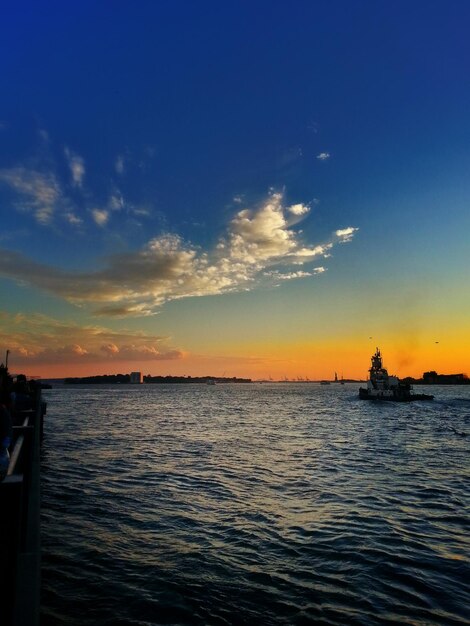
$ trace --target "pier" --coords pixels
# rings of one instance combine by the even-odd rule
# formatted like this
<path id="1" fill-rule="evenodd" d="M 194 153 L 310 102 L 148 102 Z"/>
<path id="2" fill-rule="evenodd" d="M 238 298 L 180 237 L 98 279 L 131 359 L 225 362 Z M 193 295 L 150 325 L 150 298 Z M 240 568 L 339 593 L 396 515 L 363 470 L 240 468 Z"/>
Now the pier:
<path id="1" fill-rule="evenodd" d="M 38 626 L 40 613 L 40 452 L 46 404 L 41 400 L 41 387 L 37 385 L 31 397 L 30 407 L 17 410 L 12 414 L 13 424 L 13 436 L 10 451 L 10 461 L 6 477 L 0 484 L 0 574 L 1 622 L 2 626 Z"/>

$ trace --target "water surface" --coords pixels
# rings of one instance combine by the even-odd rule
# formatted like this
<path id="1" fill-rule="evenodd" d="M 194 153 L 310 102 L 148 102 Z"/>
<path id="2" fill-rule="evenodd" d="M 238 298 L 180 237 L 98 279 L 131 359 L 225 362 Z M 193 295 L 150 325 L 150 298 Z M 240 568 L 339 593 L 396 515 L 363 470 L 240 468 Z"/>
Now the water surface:
<path id="1" fill-rule="evenodd" d="M 469 538 L 469 506 L 470 387 L 433 387 L 435 402 L 376 404 L 357 400 L 357 385 L 255 384 L 111 386 L 59 386 L 45 393 L 48 404 L 42 465 L 42 620 L 43 624 L 140 626 L 154 624 L 389 624 L 438 625 L 468 624 Z"/>

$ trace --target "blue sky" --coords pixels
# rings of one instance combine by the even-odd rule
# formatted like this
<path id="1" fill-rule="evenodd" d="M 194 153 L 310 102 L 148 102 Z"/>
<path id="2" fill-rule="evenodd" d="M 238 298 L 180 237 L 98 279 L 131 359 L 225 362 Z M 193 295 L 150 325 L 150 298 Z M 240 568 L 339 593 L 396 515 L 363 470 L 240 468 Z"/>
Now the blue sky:
<path id="1" fill-rule="evenodd" d="M 18 3 L 4 9 L 1 30 L 0 116 L 1 288 L 8 296 L 2 305 L 5 315 L 0 344 L 12 343 L 20 364 L 96 367 L 108 371 L 119 360 L 143 358 L 145 365 L 199 371 L 196 356 L 209 368 L 217 360 L 243 359 L 239 373 L 251 373 L 250 363 L 275 359 L 274 346 L 318 341 L 311 324 L 328 337 L 347 326 L 360 342 L 377 324 L 372 307 L 389 330 L 396 318 L 413 318 L 419 328 L 441 329 L 446 311 L 468 339 L 468 328 L 459 312 L 469 303 L 465 285 L 468 262 L 470 93 L 468 28 L 470 7 L 467 2 L 297 2 L 144 2 Z M 14 315 L 47 315 L 31 329 L 21 316 L 11 332 Z M 393 347 L 394 336 L 384 333 L 383 341 Z M 218 342 L 206 330 L 207 319 Z"/>

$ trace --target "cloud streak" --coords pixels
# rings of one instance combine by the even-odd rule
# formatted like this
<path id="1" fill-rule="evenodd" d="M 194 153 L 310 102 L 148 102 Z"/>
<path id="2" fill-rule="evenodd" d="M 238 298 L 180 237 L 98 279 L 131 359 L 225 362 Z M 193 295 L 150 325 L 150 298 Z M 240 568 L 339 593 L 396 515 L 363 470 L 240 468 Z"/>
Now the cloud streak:
<path id="1" fill-rule="evenodd" d="M 166 234 L 152 239 L 139 251 L 110 256 L 103 267 L 91 272 L 73 272 L 39 264 L 16 252 L 0 249 L 0 274 L 34 286 L 74 303 L 93 304 L 97 315 L 124 317 L 128 315 L 151 315 L 165 302 L 182 298 L 213 295 L 252 289 L 265 280 L 271 270 L 286 269 L 284 280 L 322 273 L 323 267 L 309 269 L 309 265 L 321 257 L 327 257 L 335 244 L 350 241 L 358 229 L 353 227 L 337 230 L 328 241 L 312 246 L 305 245 L 301 239 L 301 234 L 292 227 L 291 218 L 308 215 L 308 205 L 284 206 L 282 194 L 274 193 L 257 209 L 244 209 L 238 212 L 230 222 L 225 234 L 210 251 L 204 251 L 174 234 Z M 276 283 L 283 276 L 273 274 Z"/>
<path id="2" fill-rule="evenodd" d="M 168 345 L 168 338 L 140 332 L 117 331 L 101 326 L 80 326 L 74 323 L 62 322 L 50 317 L 39 314 L 28 315 L 3 313 L 0 317 L 0 346 L 9 346 L 15 365 L 52 364 L 105 363 L 134 361 L 139 362 L 172 360 L 184 358 L 183 351 Z"/>

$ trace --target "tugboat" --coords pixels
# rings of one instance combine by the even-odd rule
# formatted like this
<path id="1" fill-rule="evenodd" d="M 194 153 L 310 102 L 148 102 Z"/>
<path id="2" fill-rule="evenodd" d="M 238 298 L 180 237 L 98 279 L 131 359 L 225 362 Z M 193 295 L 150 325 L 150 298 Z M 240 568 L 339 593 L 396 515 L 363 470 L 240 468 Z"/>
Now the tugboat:
<path id="1" fill-rule="evenodd" d="M 359 398 L 366 400 L 406 402 L 420 400 L 433 400 L 434 396 L 425 394 L 413 394 L 411 384 L 401 381 L 395 376 L 389 376 L 387 369 L 383 367 L 382 360 L 382 356 L 379 348 L 376 348 L 376 352 L 371 358 L 371 366 L 369 370 L 369 379 L 367 382 L 367 388 L 359 388 Z"/>

